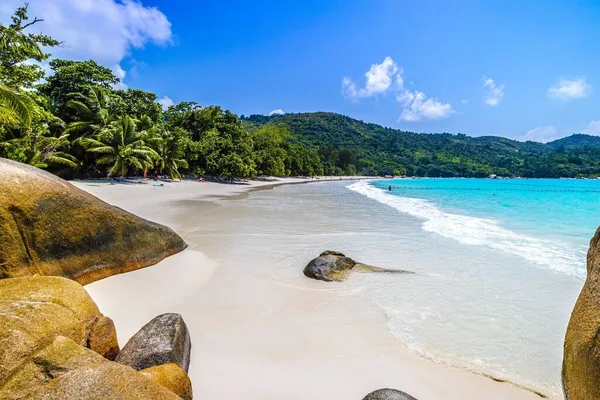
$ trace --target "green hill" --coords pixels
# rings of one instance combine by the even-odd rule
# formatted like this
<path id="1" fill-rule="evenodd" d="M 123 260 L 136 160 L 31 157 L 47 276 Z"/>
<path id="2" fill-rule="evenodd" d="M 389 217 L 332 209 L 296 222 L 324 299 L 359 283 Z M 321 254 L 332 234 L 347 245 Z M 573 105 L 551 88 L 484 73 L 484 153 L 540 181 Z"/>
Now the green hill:
<path id="1" fill-rule="evenodd" d="M 583 134 L 573 134 L 571 136 L 556 140 L 552 142 L 548 143 L 548 146 L 554 150 L 560 149 L 561 147 L 565 149 L 573 149 L 587 147 L 600 147 L 600 137 Z"/>
<path id="2" fill-rule="evenodd" d="M 342 171 L 366 174 L 400 174 L 435 177 L 482 177 L 490 175 L 515 176 L 549 178 L 562 177 L 595 176 L 600 174 L 600 138 L 584 135 L 576 135 L 550 143 L 522 142 L 506 138 L 489 136 L 471 137 L 461 134 L 427 134 L 402 131 L 364 122 L 335 113 L 318 112 L 311 113 L 276 115 L 268 117 L 262 115 L 242 116 L 242 120 L 253 130 L 266 125 L 274 125 L 288 130 L 292 141 L 314 149 L 320 153 L 327 174 Z"/>

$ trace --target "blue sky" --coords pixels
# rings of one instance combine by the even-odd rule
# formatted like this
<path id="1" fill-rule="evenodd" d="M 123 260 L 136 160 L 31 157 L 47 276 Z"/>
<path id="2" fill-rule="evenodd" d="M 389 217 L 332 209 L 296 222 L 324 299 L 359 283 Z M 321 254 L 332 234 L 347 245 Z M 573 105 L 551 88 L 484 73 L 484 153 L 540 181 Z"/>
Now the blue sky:
<path id="1" fill-rule="evenodd" d="M 190 1 L 144 0 L 140 2 L 111 0 L 30 0 L 33 13 L 47 19 L 44 28 L 70 45 L 56 55 L 76 59 L 92 57 L 121 72 L 127 86 L 149 90 L 175 101 L 194 100 L 203 105 L 219 104 L 239 114 L 266 114 L 279 108 L 287 112 L 332 111 L 395 128 L 421 132 L 447 132 L 548 140 L 577 132 L 600 134 L 600 108 L 597 100 L 600 89 L 600 3 L 589 1 L 402 1 L 398 0 L 294 1 Z M 82 22 L 67 29 L 64 18 L 55 17 L 58 12 Z M 0 18 L 6 19 L 7 9 L 20 1 L 7 0 L 8 4 L 0 6 Z"/>

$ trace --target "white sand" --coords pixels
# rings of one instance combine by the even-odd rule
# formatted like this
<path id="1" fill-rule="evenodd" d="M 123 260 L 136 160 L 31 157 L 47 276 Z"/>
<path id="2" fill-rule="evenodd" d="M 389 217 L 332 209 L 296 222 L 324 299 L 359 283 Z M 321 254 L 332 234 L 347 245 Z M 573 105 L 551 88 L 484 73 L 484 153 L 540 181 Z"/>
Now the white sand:
<path id="1" fill-rule="evenodd" d="M 190 249 L 169 258 L 153 267 L 106 279 L 86 286 L 103 313 L 115 320 L 121 345 L 142 326 L 157 315 L 166 312 L 177 312 L 183 315 L 192 335 L 192 358 L 190 373 L 196 398 L 206 400 L 219 399 L 304 399 L 359 400 L 370 391 L 384 387 L 390 387 L 406 391 L 420 400 L 466 400 L 535 399 L 539 397 L 533 393 L 462 370 L 432 363 L 411 353 L 386 330 L 384 315 L 372 315 L 361 302 L 323 289 L 324 283 L 308 280 L 298 288 L 280 285 L 251 274 L 252 261 L 250 253 L 240 264 L 249 267 L 247 271 L 239 266 L 219 265 L 202 254 L 191 243 Z M 273 183 L 255 182 L 246 186 L 191 182 L 167 183 L 162 187 L 145 184 L 111 185 L 106 183 L 76 182 L 77 186 L 109 202 L 143 217 L 172 227 L 185 238 L 185 232 L 178 229 L 185 220 L 186 201 L 194 200 L 195 208 L 207 213 L 219 206 L 219 198 L 245 193 L 249 189 Z M 347 308 L 348 301 L 353 301 L 354 312 L 350 315 L 346 312 L 333 323 L 322 310 L 332 313 Z M 292 179 L 284 182 L 293 183 L 300 181 Z"/>

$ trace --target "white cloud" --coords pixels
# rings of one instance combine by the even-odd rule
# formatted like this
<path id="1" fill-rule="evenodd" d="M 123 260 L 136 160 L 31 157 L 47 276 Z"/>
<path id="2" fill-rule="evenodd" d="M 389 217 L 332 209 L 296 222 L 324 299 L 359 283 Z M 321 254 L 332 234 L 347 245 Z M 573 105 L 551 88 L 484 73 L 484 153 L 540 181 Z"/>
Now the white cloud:
<path id="1" fill-rule="evenodd" d="M 155 7 L 149 7 L 136 0 L 30 0 L 29 14 L 32 18 L 36 16 L 45 20 L 29 28 L 33 33 L 43 32 L 64 43 L 63 47 L 51 49 L 52 56 L 78 60 L 93 59 L 104 65 L 115 66 L 135 48 L 142 48 L 149 43 L 165 45 L 172 41 L 171 25 L 166 16 Z M 23 4 L 23 0 L 3 0 L 0 9 L 0 21 L 7 21 L 17 7 Z"/>
<path id="2" fill-rule="evenodd" d="M 401 76 L 402 72 L 391 57 L 386 57 L 381 64 L 373 64 L 369 70 L 365 73 L 366 81 L 364 88 L 360 88 L 354 83 L 350 77 L 344 77 L 342 81 L 342 94 L 346 97 L 353 99 L 364 98 L 386 93 L 391 88 L 395 77 L 397 85 L 402 86 L 403 82 Z"/>
<path id="3" fill-rule="evenodd" d="M 591 135 L 600 136 L 600 120 L 592 120 L 588 125 L 581 133 L 583 133 Z"/>
<path id="4" fill-rule="evenodd" d="M 286 113 L 281 109 L 274 109 L 276 110 L 272 110 L 268 115 L 270 116 L 277 115 L 282 115 Z"/>
<path id="5" fill-rule="evenodd" d="M 124 78 L 125 78 L 127 73 L 126 72 L 121 66 L 117 64 L 117 65 L 114 66 L 112 70 L 115 75 L 115 76 L 121 81 L 113 86 L 115 89 L 119 89 L 124 90 L 128 88 L 128 85 L 123 82 Z"/>
<path id="6" fill-rule="evenodd" d="M 459 102 L 462 104 L 468 104 L 469 100 L 468 102 L 468 99 L 464 99 Z"/>
<path id="7" fill-rule="evenodd" d="M 564 100 L 587 97 L 591 92 L 591 86 L 587 82 L 585 77 L 578 77 L 580 78 L 568 79 L 560 79 L 558 82 L 548 89 L 548 97 L 553 98 Z"/>
<path id="8" fill-rule="evenodd" d="M 558 139 L 562 136 L 554 126 L 542 126 L 530 130 L 521 138 L 527 141 L 527 140 L 545 143 Z"/>
<path id="9" fill-rule="evenodd" d="M 502 101 L 504 94 L 504 85 L 497 85 L 494 80 L 488 77 L 483 76 L 483 83 L 482 88 L 486 91 L 483 97 L 484 103 L 490 106 L 496 106 Z"/>
<path id="10" fill-rule="evenodd" d="M 175 104 L 173 100 L 167 96 L 166 95 L 156 101 L 162 106 L 163 110 L 169 109 L 167 108 Z"/>
<path id="11" fill-rule="evenodd" d="M 396 91 L 396 100 L 402 104 L 402 113 L 398 119 L 408 121 L 419 121 L 423 119 L 439 119 L 448 117 L 455 112 L 451 105 L 447 103 L 443 103 L 434 98 L 429 98 L 422 92 L 418 90 L 414 91 L 404 88 L 403 69 L 399 67 L 391 57 L 386 57 L 381 64 L 373 64 L 369 70 L 365 74 L 366 80 L 365 87 L 358 87 L 356 83 L 349 77 L 344 77 L 342 81 L 342 93 L 345 97 L 355 101 L 359 99 L 384 94 L 391 90 Z"/>
<path id="12" fill-rule="evenodd" d="M 399 119 L 406 121 L 419 121 L 423 119 L 441 119 L 447 117 L 456 112 L 455 111 L 450 104 L 441 102 L 436 99 L 429 98 L 422 92 L 418 91 L 412 92 L 409 90 L 405 89 L 401 94 L 397 95 L 397 100 L 404 105 Z"/>

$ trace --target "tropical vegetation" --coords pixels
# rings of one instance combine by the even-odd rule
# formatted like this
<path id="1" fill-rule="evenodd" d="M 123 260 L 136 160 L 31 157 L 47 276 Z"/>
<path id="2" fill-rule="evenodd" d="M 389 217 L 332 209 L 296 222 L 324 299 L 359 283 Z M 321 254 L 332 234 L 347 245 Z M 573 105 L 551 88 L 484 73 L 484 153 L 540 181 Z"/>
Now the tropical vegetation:
<path id="1" fill-rule="evenodd" d="M 163 109 L 155 94 L 137 89 L 118 89 L 124 86 L 111 70 L 91 60 L 79 61 L 52 59 L 49 51 L 62 44 L 47 35 L 29 33 L 31 26 L 44 22 L 37 18 L 29 20 L 27 5 L 17 9 L 9 25 L 0 25 L 0 156 L 42 168 L 66 178 L 80 178 L 161 175 L 177 179 L 185 175 L 200 175 L 229 178 L 247 178 L 262 175 L 282 176 L 347 175 L 410 175 L 436 177 L 483 177 L 491 175 L 534 177 L 587 177 L 600 175 L 600 138 L 584 135 L 576 135 L 547 144 L 517 141 L 499 137 L 470 137 L 459 134 L 420 134 L 391 129 L 332 113 L 239 116 L 218 106 L 205 106 L 192 102 L 182 102 Z M 45 63 L 51 71 L 47 76 L 40 63 Z"/>

